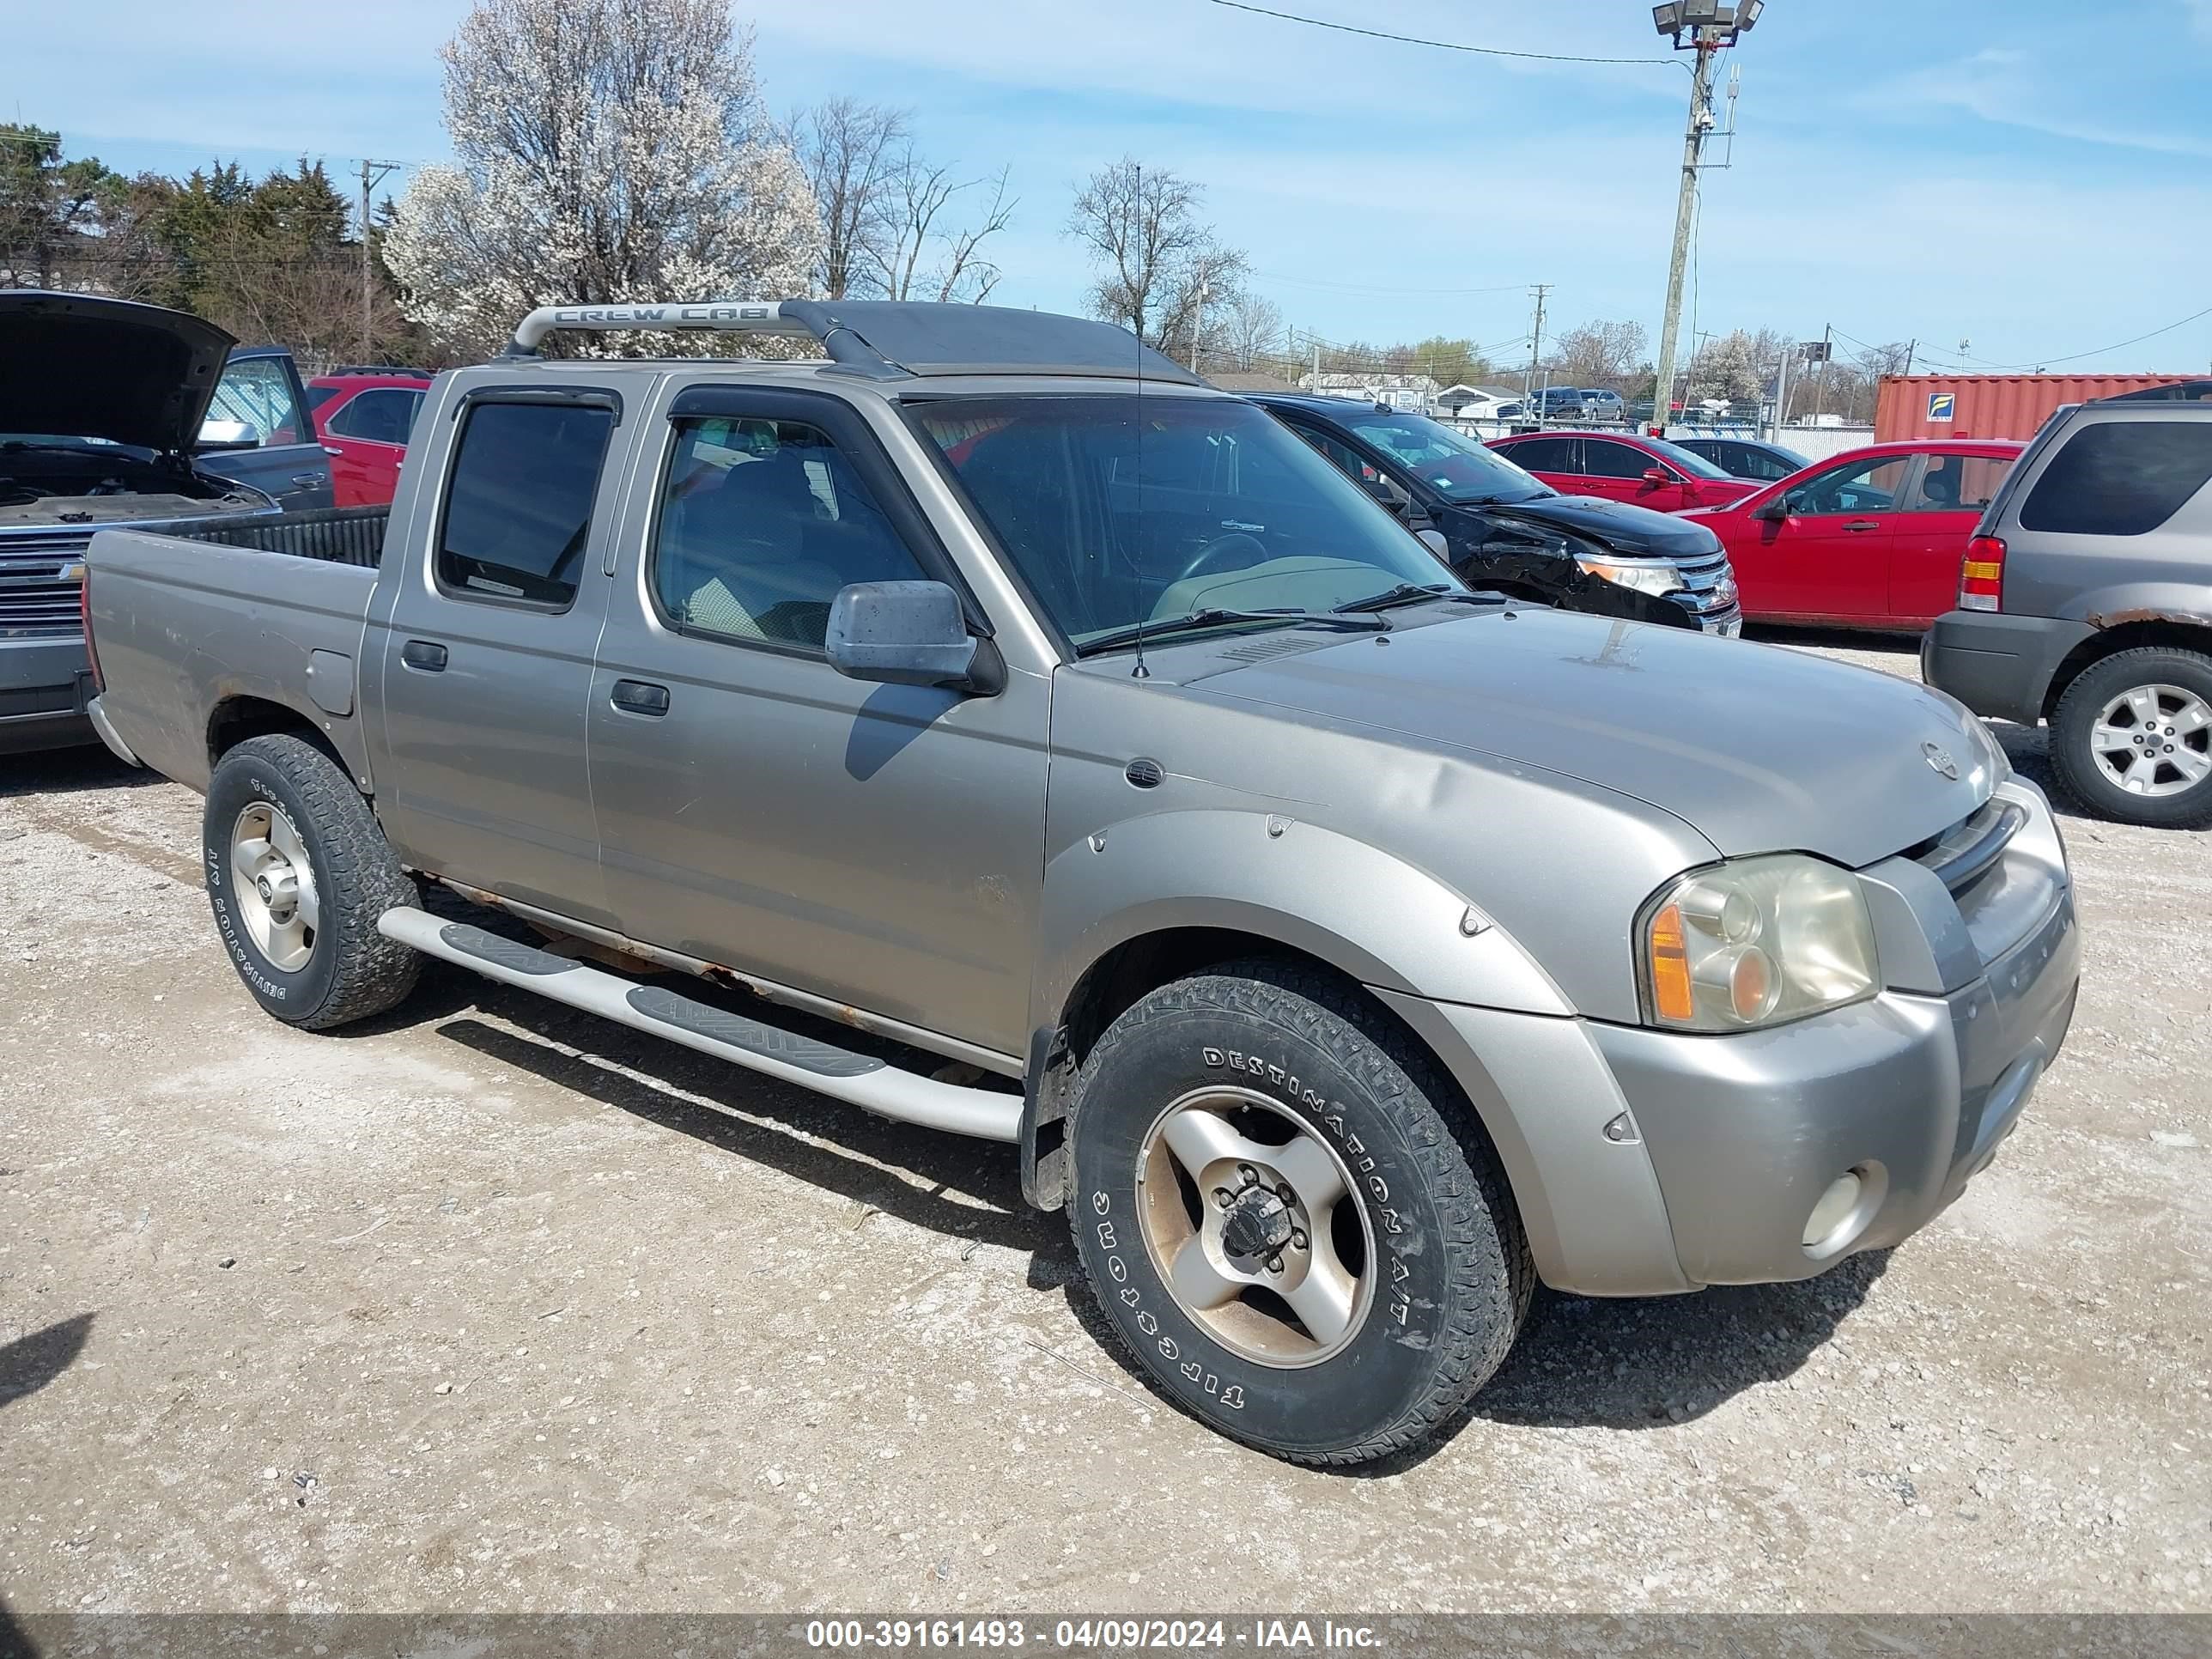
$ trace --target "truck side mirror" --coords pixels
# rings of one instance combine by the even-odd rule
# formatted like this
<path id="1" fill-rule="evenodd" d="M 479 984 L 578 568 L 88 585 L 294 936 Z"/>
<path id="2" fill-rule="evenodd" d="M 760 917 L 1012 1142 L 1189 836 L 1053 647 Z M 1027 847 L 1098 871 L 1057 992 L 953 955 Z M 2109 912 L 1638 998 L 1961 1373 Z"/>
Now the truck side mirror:
<path id="1" fill-rule="evenodd" d="M 949 585 L 931 580 L 854 583 L 840 589 L 830 605 L 824 645 L 830 665 L 847 677 L 866 682 L 945 687 L 983 695 L 996 693 L 1004 684 L 1003 664 L 994 647 L 970 635 L 960 599 Z"/>

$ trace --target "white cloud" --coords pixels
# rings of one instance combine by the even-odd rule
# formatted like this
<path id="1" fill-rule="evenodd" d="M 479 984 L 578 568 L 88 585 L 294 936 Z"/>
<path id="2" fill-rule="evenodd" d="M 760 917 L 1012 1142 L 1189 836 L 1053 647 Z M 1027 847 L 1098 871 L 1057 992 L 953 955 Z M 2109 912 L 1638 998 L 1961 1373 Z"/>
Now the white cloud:
<path id="1" fill-rule="evenodd" d="M 2212 157 L 2212 137 L 2202 133 L 2138 125 L 2119 116 L 2100 112 L 2097 88 L 2079 79 L 2060 86 L 2045 76 L 2023 52 L 1990 47 L 1948 64 L 1916 70 L 1869 89 L 1863 101 L 1902 116 L 1934 106 L 1958 109 L 1986 122 L 2072 141 L 2180 156 Z M 2195 0 L 2199 27 L 2212 15 L 2212 0 Z"/>

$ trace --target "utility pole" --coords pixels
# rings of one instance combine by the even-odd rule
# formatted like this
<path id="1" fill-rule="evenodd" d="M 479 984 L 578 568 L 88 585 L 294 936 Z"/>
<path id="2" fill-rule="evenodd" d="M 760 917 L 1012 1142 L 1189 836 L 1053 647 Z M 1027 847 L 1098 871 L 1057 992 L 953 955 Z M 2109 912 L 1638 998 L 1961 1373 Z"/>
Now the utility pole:
<path id="1" fill-rule="evenodd" d="M 1832 352 L 1832 325 L 1824 325 L 1821 354 L 1819 370 L 1816 380 L 1815 417 L 1825 412 L 1825 380 L 1829 361 Z"/>
<path id="2" fill-rule="evenodd" d="M 1547 296 L 1550 284 L 1535 284 L 1531 290 L 1534 298 L 1534 310 L 1532 333 L 1531 357 L 1524 380 L 1523 406 L 1525 415 L 1529 399 L 1534 397 L 1536 378 L 1539 369 Z"/>
<path id="3" fill-rule="evenodd" d="M 1713 56 L 1731 45 L 1755 22 L 1765 0 L 1739 0 L 1729 6 L 1712 0 L 1677 0 L 1654 8 L 1654 21 L 1660 33 L 1671 35 L 1675 49 L 1692 51 L 1692 81 L 1658 356 L 1652 427 L 1656 435 L 1663 435 L 1671 411 L 1684 278 L 1694 216 L 1704 142 L 1715 125 L 1711 106 Z"/>
<path id="4" fill-rule="evenodd" d="M 376 184 L 404 164 L 395 161 L 380 161 L 363 158 L 361 164 L 360 226 L 361 248 L 361 361 L 365 364 L 374 362 L 373 336 L 373 291 L 371 235 L 372 192 Z"/>
<path id="5" fill-rule="evenodd" d="M 1795 343 L 1785 343 L 1778 370 L 1777 392 L 1770 441 L 1778 442 L 1786 420 L 1791 361 L 1799 349 Z"/>
<path id="6" fill-rule="evenodd" d="M 1320 395 L 1322 391 L 1321 377 L 1322 372 L 1322 348 L 1319 336 L 1310 336 L 1313 366 L 1310 389 L 1314 395 Z"/>
<path id="7" fill-rule="evenodd" d="M 1193 317 L 1190 347 L 1190 368 L 1194 375 L 1199 372 L 1199 367 L 1204 312 L 1208 292 L 1208 279 L 1206 267 L 1201 264 L 1198 281 L 1197 301 Z"/>

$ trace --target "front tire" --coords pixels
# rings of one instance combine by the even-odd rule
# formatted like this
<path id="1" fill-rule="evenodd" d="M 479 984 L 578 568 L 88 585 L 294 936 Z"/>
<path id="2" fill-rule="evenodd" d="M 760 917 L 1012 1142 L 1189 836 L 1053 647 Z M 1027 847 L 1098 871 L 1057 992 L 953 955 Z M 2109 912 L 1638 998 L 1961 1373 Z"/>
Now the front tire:
<path id="1" fill-rule="evenodd" d="M 1215 1430 L 1291 1462 L 1351 1465 L 1421 1445 L 1459 1414 L 1502 1362 L 1524 1320 L 1534 1279 L 1526 1243 L 1501 1173 L 1460 1096 L 1425 1054 L 1349 988 L 1291 964 L 1254 960 L 1156 988 L 1110 1024 L 1084 1063 L 1070 1118 L 1073 1185 L 1068 1208 L 1078 1249 L 1109 1322 L 1162 1395 Z"/>
<path id="2" fill-rule="evenodd" d="M 2212 823 L 2212 656 L 2178 648 L 2147 647 L 2120 652 L 2094 664 L 2069 684 L 2051 718 L 2051 757 L 2055 770 L 2069 793 L 2094 813 L 2126 823 L 2157 828 L 2192 829 Z"/>
<path id="3" fill-rule="evenodd" d="M 405 998 L 416 981 L 421 961 L 416 951 L 377 933 L 376 920 L 390 907 L 418 903 L 420 893 L 399 865 L 362 794 L 325 753 L 295 736 L 272 735 L 246 739 L 226 753 L 213 772 L 203 811 L 204 866 L 210 903 L 225 951 L 248 990 L 266 1012 L 287 1023 L 311 1030 L 325 1030 L 385 1012 Z"/>

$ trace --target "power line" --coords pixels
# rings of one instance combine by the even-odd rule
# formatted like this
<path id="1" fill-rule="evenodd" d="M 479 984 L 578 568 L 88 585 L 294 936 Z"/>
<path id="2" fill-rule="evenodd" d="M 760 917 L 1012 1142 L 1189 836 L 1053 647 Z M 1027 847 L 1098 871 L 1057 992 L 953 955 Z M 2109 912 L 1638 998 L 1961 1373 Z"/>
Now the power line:
<path id="1" fill-rule="evenodd" d="M 1525 291 L 1526 283 L 1471 288 L 1426 288 L 1349 283 L 1285 275 L 1255 270 L 1251 274 L 1267 281 L 1302 287 L 1359 294 L 1381 294 L 1420 295 L 1469 295 Z"/>
<path id="2" fill-rule="evenodd" d="M 2172 331 L 2212 314 L 2212 307 L 2209 307 L 2177 321 L 2113 344 L 2070 355 L 2037 360 L 2039 365 L 2075 362 L 2083 358 L 2123 349 Z M 2006 366 L 2016 369 L 2026 365 Z"/>
<path id="3" fill-rule="evenodd" d="M 2066 363 L 2121 349 L 2171 332 L 2212 315 L 2212 306 L 2185 317 L 2125 340 L 2101 347 L 2066 355 L 2032 358 L 2011 364 L 1983 363 L 1981 359 L 1963 359 L 1993 372 L 2011 373 L 2039 368 L 2051 364 Z M 1834 331 L 1845 340 L 1869 352 L 1881 350 L 1838 328 Z M 1925 350 L 1920 355 L 1935 359 L 1945 358 L 1953 355 Z M 1952 372 L 1970 372 L 1960 364 L 1954 367 Z"/>
<path id="4" fill-rule="evenodd" d="M 1460 52 L 1526 60 L 1617 65 L 1654 66 L 1674 64 L 1676 60 L 1641 58 L 1609 58 L 1527 52 L 1451 42 L 1391 33 L 1284 12 L 1237 0 L 1210 0 L 1212 3 L 1241 11 L 1320 28 L 1395 42 Z"/>

